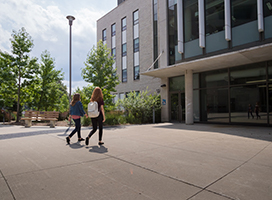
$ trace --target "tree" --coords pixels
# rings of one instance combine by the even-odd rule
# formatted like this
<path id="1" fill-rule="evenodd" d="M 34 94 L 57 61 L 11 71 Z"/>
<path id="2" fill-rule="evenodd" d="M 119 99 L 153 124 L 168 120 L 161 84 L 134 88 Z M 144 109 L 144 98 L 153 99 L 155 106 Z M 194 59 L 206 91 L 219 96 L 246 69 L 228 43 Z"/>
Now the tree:
<path id="1" fill-rule="evenodd" d="M 77 88 L 75 92 L 75 93 L 79 93 L 80 95 L 81 101 L 83 105 L 84 110 L 87 111 L 88 104 L 90 101 L 91 96 L 93 91 L 95 88 L 94 86 L 90 85 L 87 86 L 82 88 L 83 89 Z"/>
<path id="2" fill-rule="evenodd" d="M 29 54 L 31 51 L 34 45 L 30 35 L 26 32 L 25 28 L 23 28 L 17 32 L 13 31 L 12 36 L 10 40 L 12 45 L 12 55 L 9 54 L 5 52 L 0 51 L 0 54 L 3 60 L 5 60 L 5 63 L 8 63 L 11 74 L 12 74 L 16 81 L 17 87 L 17 122 L 19 121 L 20 107 L 20 99 L 21 91 L 22 87 L 26 87 L 30 82 L 34 80 L 34 76 L 36 73 L 38 68 L 37 59 L 38 58 L 30 58 Z"/>
<path id="3" fill-rule="evenodd" d="M 115 61 L 114 60 L 112 56 L 110 56 L 110 51 L 105 44 L 104 46 L 101 40 L 97 43 L 97 48 L 93 47 L 89 53 L 88 52 L 87 58 L 85 64 L 86 68 L 82 69 L 82 74 L 83 78 L 85 81 L 93 84 L 93 86 L 97 86 L 101 88 L 103 92 L 105 104 L 105 108 L 107 109 L 107 107 L 113 105 L 113 101 L 114 95 L 111 94 L 111 92 L 116 92 L 115 88 L 119 83 L 118 77 L 116 74 L 117 69 L 113 69 L 112 65 L 113 65 Z"/>
<path id="4" fill-rule="evenodd" d="M 54 69 L 55 67 L 54 59 L 51 57 L 49 52 L 45 50 L 46 51 L 42 52 L 41 59 L 42 63 L 40 65 L 38 74 L 39 74 L 38 80 L 38 84 L 39 88 L 35 88 L 33 89 L 37 91 L 35 94 L 36 104 L 37 110 L 44 110 L 46 111 L 51 110 L 59 110 L 60 107 L 61 97 L 67 93 L 66 88 L 67 87 L 62 84 L 62 79 L 63 81 L 64 77 L 63 73 L 59 70 Z M 61 100 L 65 102 L 64 98 Z"/>
<path id="5" fill-rule="evenodd" d="M 16 87 L 16 78 L 12 72 L 11 71 L 11 63 L 10 59 L 8 59 L 2 56 L 2 52 L 0 52 L 0 107 L 13 107 L 13 106 L 16 101 L 16 91 L 15 93 Z"/>

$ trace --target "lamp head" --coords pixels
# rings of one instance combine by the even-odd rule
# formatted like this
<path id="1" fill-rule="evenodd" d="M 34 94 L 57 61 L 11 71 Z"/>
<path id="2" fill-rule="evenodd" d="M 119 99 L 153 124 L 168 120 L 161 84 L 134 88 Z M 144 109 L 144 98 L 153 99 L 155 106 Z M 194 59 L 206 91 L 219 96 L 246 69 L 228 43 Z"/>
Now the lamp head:
<path id="1" fill-rule="evenodd" d="M 75 20 L 75 17 L 74 17 L 70 15 L 69 14 L 66 18 L 69 20 L 69 24 L 71 27 L 73 20 Z"/>

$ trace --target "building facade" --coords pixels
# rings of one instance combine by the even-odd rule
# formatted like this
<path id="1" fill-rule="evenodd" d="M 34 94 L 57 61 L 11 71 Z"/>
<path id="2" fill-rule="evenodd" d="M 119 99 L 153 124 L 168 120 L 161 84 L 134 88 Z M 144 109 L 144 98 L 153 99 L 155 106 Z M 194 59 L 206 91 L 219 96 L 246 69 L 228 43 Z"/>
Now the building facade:
<path id="1" fill-rule="evenodd" d="M 97 40 L 103 40 L 104 44 L 107 44 L 107 47 L 111 49 L 112 54 L 116 61 L 113 67 L 117 69 L 117 74 L 119 77 L 120 84 L 116 87 L 117 93 L 115 93 L 116 99 L 125 97 L 127 93 L 134 91 L 139 92 L 147 89 L 152 93 L 160 93 L 160 78 L 139 75 L 140 73 L 145 71 L 152 65 L 153 51 L 153 35 L 152 37 L 153 27 L 149 25 L 152 24 L 152 19 L 149 14 L 152 13 L 152 2 L 143 0 L 132 1 L 127 0 L 125 1 L 118 1 L 118 6 L 97 21 Z"/>
<path id="2" fill-rule="evenodd" d="M 162 121 L 184 122 L 189 125 L 196 122 L 209 123 L 244 124 L 253 124 L 267 126 L 272 126 L 272 0 L 167 0 L 137 1 L 127 0 L 122 2 L 97 22 L 97 37 L 99 41 L 103 35 L 103 30 L 108 30 L 111 25 L 116 24 L 116 66 L 122 82 L 117 88 L 118 94 L 133 91 L 142 91 L 144 86 L 148 86 L 161 94 L 162 104 Z M 124 32 L 122 22 L 126 17 L 126 29 Z M 112 43 L 112 36 L 110 41 L 107 40 L 108 48 Z M 124 55 L 123 45 L 126 51 Z M 135 50 L 135 46 L 140 50 Z"/>

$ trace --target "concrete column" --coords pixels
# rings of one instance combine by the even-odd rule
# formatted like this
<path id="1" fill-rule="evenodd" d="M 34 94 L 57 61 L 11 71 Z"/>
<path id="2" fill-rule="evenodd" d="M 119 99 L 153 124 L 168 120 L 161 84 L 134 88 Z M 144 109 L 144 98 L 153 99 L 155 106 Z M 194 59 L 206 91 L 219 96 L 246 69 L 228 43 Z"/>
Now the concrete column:
<path id="1" fill-rule="evenodd" d="M 161 97 L 161 107 L 162 105 L 161 112 L 161 121 L 164 122 L 168 122 L 170 120 L 169 117 L 170 102 L 169 101 L 169 89 L 168 78 L 161 78 L 161 93 L 160 91 Z"/>
<path id="2" fill-rule="evenodd" d="M 185 73 L 185 100 L 186 114 L 185 113 L 186 122 L 185 120 L 186 125 L 190 125 L 194 124 L 193 111 L 193 74 L 192 70 L 186 70 Z"/>

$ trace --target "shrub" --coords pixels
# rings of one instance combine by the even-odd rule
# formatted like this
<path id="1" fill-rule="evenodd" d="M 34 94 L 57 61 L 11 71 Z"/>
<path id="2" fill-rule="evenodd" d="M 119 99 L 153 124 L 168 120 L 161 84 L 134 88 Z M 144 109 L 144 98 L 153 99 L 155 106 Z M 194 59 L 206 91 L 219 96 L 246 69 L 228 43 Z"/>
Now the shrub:
<path id="1" fill-rule="evenodd" d="M 87 119 L 85 115 L 82 117 L 81 118 L 81 123 L 83 126 L 87 126 L 91 125 L 91 118 L 88 117 Z"/>
<path id="2" fill-rule="evenodd" d="M 126 120 L 123 112 L 121 111 L 112 111 L 105 113 L 106 117 L 106 119 L 105 124 L 108 125 L 114 125 L 125 124 L 126 122 Z"/>
<path id="3" fill-rule="evenodd" d="M 161 106 L 160 101 L 160 95 L 155 93 L 153 95 L 151 94 L 147 94 L 150 92 L 147 90 L 139 93 L 135 92 L 131 92 L 128 94 L 126 98 L 118 100 L 117 105 L 118 106 L 120 110 L 124 110 L 125 113 L 127 118 L 127 122 L 130 123 L 151 123 L 153 120 L 153 107 L 155 110 L 155 112 L 159 110 L 160 110 Z"/>

